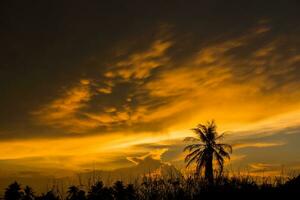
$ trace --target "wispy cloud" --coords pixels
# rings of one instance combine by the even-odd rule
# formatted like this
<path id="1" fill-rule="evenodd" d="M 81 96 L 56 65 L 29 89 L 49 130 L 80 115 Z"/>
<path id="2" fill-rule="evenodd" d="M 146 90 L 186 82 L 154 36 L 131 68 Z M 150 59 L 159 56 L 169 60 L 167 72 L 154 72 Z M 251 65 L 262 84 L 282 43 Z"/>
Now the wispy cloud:
<path id="1" fill-rule="evenodd" d="M 174 38 L 164 39 L 155 39 L 142 49 L 125 53 L 110 62 L 110 66 L 103 70 L 102 79 L 93 78 L 93 83 L 80 84 L 70 89 L 60 98 L 44 106 L 40 111 L 36 112 L 45 124 L 62 127 L 67 127 L 70 131 L 76 123 L 78 127 L 77 130 L 88 130 L 103 127 L 103 132 L 117 130 L 121 128 L 129 130 L 156 131 L 168 130 L 173 131 L 187 129 L 202 121 L 215 118 L 223 129 L 249 130 L 271 117 L 282 116 L 291 111 L 300 110 L 300 105 L 298 101 L 300 94 L 297 89 L 299 85 L 295 75 L 296 65 L 299 60 L 299 53 L 293 53 L 282 55 L 280 49 L 285 40 L 277 38 L 260 45 L 256 43 L 273 29 L 264 22 L 250 29 L 240 36 L 201 45 L 193 52 L 185 55 L 179 62 L 170 51 L 175 49 L 178 42 Z M 83 111 L 86 106 L 92 108 Z M 114 108 L 110 112 L 106 112 L 111 108 Z M 96 106 L 95 101 L 100 101 Z M 277 126 L 274 122 L 272 126 Z"/>
<path id="2" fill-rule="evenodd" d="M 91 99 L 92 95 L 90 88 L 90 80 L 83 79 L 77 84 L 73 87 L 66 90 L 62 95 L 62 96 L 46 105 L 45 105 L 40 109 L 32 113 L 37 119 L 41 123 L 60 128 L 65 128 L 69 130 L 75 131 L 80 131 L 83 129 L 88 129 L 97 126 L 97 123 L 90 120 L 82 119 L 78 114 L 81 109 L 87 106 L 89 100 Z"/>
<path id="3" fill-rule="evenodd" d="M 284 142 L 255 142 L 253 143 L 244 143 L 234 144 L 233 146 L 235 150 L 245 148 L 266 148 L 270 147 L 281 146 L 287 144 Z"/>
<path id="4" fill-rule="evenodd" d="M 157 113 L 156 117 L 165 116 L 158 111 L 162 110 L 174 119 L 179 115 L 184 119 L 184 123 L 189 126 L 195 123 L 212 118 L 216 119 L 224 128 L 243 127 L 248 124 L 254 124 L 270 117 L 278 116 L 300 108 L 300 104 L 296 102 L 300 98 L 300 94 L 296 88 L 298 84 L 298 80 L 295 76 L 296 66 L 298 55 L 293 53 L 282 56 L 279 49 L 284 42 L 276 39 L 265 45 L 257 46 L 255 50 L 248 51 L 253 44 L 271 30 L 269 27 L 262 26 L 254 29 L 247 34 L 235 39 L 212 44 L 201 48 L 195 55 L 189 55 L 185 62 L 181 62 L 179 66 L 163 71 L 145 85 L 151 97 L 162 101 L 169 102 L 157 108 Z M 239 56 L 239 51 L 247 53 L 247 57 Z M 151 114 L 146 116 L 155 115 L 156 111 L 152 109 Z M 283 78 L 278 82 L 278 76 Z M 279 95 L 285 92 L 285 96 Z M 282 81 L 282 85 L 277 83 Z"/>
<path id="5" fill-rule="evenodd" d="M 127 159 L 131 162 L 135 163 L 133 164 L 138 164 L 146 158 L 151 157 L 153 159 L 157 160 L 161 160 L 161 158 L 162 154 L 166 152 L 167 151 L 169 150 L 167 148 L 163 148 L 161 149 L 157 149 L 153 150 L 146 154 L 138 157 L 127 157 Z"/>
<path id="6" fill-rule="evenodd" d="M 145 50 L 145 51 L 134 53 L 123 60 L 119 61 L 113 65 L 116 67 L 111 71 L 107 71 L 104 75 L 108 78 L 112 78 L 119 77 L 125 80 L 136 79 L 144 79 L 150 76 L 152 70 L 163 65 L 168 61 L 168 57 L 166 57 L 166 51 L 170 48 L 172 44 L 170 41 L 156 40 L 150 47 L 150 48 Z"/>

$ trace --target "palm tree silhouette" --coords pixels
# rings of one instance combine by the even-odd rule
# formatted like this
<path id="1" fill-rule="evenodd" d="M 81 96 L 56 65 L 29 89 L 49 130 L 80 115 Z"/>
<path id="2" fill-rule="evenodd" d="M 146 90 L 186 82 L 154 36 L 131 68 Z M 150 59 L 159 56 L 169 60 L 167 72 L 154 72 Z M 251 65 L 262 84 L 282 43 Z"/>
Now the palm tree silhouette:
<path id="1" fill-rule="evenodd" d="M 185 158 L 185 162 L 187 163 L 186 167 L 189 167 L 190 164 L 194 162 L 196 163 L 196 171 L 197 175 L 200 175 L 203 168 L 205 168 L 205 178 L 209 184 L 212 184 L 214 179 L 213 174 L 213 162 L 215 159 L 218 166 L 220 174 L 223 172 L 224 158 L 230 159 L 230 153 L 232 153 L 232 149 L 231 145 L 222 143 L 218 143 L 216 142 L 224 137 L 224 133 L 219 135 L 216 130 L 216 125 L 213 119 L 210 123 L 208 121 L 206 125 L 200 124 L 195 128 L 191 129 L 197 134 L 197 138 L 193 137 L 188 137 L 183 140 L 185 141 L 196 142 L 185 147 L 183 151 L 189 151 L 189 154 Z"/>

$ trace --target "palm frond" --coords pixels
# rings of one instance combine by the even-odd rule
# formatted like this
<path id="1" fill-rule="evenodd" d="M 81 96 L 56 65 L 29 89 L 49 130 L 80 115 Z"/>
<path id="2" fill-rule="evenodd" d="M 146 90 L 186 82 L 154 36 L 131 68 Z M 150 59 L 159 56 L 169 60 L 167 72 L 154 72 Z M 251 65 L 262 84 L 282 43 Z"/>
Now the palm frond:
<path id="1" fill-rule="evenodd" d="M 189 161 L 191 157 L 192 157 L 198 153 L 200 153 L 198 152 L 202 150 L 201 149 L 197 149 L 195 150 L 187 155 L 186 154 L 185 161 L 185 162 Z"/>
<path id="2" fill-rule="evenodd" d="M 195 129 L 192 129 L 199 137 L 202 142 L 207 142 L 208 140 L 206 136 L 202 130 L 198 128 L 193 128 Z"/>
<path id="3" fill-rule="evenodd" d="M 215 156 L 215 160 L 217 161 L 220 171 L 220 175 L 223 171 L 224 165 L 224 160 L 222 156 L 223 155 L 221 155 L 217 152 L 215 150 L 214 154 Z"/>
<path id="4" fill-rule="evenodd" d="M 190 159 L 187 163 L 186 168 L 190 166 L 189 165 L 200 157 L 202 156 L 203 152 L 204 151 L 201 151 L 199 152 L 191 158 Z"/>
<path id="5" fill-rule="evenodd" d="M 225 134 L 226 133 L 222 133 L 215 138 L 216 140 L 223 139 Z"/>
<path id="6" fill-rule="evenodd" d="M 198 158 L 196 162 L 197 162 L 196 171 L 199 175 L 200 174 L 203 167 L 204 169 L 206 161 L 206 156 L 204 150 L 202 154 L 202 155 L 198 157 Z"/>
<path id="7" fill-rule="evenodd" d="M 191 151 L 196 148 L 200 148 L 204 146 L 203 144 L 193 144 L 186 146 L 183 151 L 185 152 L 186 151 Z"/>
<path id="8" fill-rule="evenodd" d="M 208 131 L 208 126 L 202 124 L 198 124 L 197 128 L 200 129 L 205 135 Z"/>
<path id="9" fill-rule="evenodd" d="M 230 155 L 223 147 L 219 146 L 219 149 L 218 147 L 216 152 L 222 156 L 222 157 L 226 157 L 226 158 L 230 159 Z"/>
<path id="10" fill-rule="evenodd" d="M 225 149 L 230 153 L 232 153 L 233 149 L 232 151 L 232 146 L 228 144 L 220 143 L 218 144 L 217 145 L 223 148 L 224 149 Z"/>
<path id="11" fill-rule="evenodd" d="M 207 122 L 207 137 L 212 141 L 216 140 L 216 138 L 218 135 L 216 129 L 216 125 L 214 121 L 215 120 L 211 120 L 213 121 Z"/>
<path id="12" fill-rule="evenodd" d="M 223 139 L 225 135 L 228 135 L 226 134 L 230 133 L 230 131 L 226 131 L 222 133 L 216 137 L 216 140 Z"/>

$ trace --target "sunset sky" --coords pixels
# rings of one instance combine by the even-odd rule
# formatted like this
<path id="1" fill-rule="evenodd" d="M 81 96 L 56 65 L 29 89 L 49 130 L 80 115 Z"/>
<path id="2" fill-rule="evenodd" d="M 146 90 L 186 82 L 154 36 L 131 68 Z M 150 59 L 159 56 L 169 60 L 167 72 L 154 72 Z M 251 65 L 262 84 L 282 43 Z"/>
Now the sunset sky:
<path id="1" fill-rule="evenodd" d="M 272 175 L 280 174 L 284 170 L 291 172 L 300 170 L 300 1 L 282 1 L 240 0 L 154 1 L 11 1 L 0 2 L 0 52 L 0 177 L 17 177 L 43 175 L 64 176 L 93 169 L 110 170 L 134 166 L 147 157 L 173 165 L 180 169 L 184 167 L 183 139 L 194 134 L 190 129 L 201 123 L 214 119 L 220 132 L 228 131 L 224 141 L 233 145 L 234 149 L 231 161 L 226 164 L 227 168 L 243 170 L 256 174 L 261 173 Z"/>

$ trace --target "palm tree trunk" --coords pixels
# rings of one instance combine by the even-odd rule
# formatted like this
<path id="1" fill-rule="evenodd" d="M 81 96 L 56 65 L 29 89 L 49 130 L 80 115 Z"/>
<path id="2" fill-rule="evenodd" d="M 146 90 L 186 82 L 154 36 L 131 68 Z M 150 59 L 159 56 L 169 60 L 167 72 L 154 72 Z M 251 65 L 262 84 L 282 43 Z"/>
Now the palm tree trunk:
<path id="1" fill-rule="evenodd" d="M 213 158 L 212 154 L 207 158 L 205 168 L 205 178 L 211 186 L 213 183 L 213 165 L 212 161 L 213 163 Z"/>

